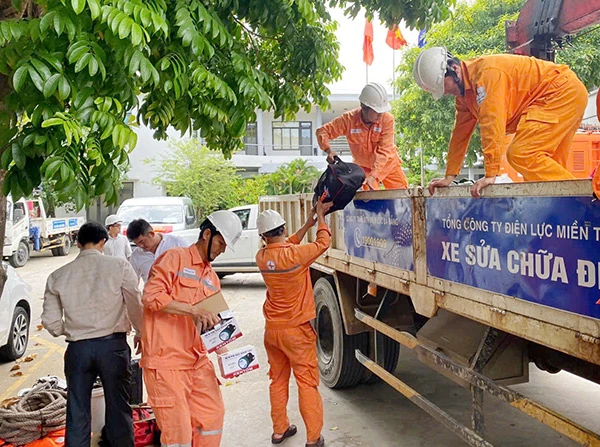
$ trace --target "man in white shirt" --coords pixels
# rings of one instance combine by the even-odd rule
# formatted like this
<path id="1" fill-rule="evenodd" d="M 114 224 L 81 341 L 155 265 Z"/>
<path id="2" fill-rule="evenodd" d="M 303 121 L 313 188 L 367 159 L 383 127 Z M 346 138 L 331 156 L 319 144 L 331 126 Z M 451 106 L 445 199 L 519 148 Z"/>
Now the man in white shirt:
<path id="1" fill-rule="evenodd" d="M 123 235 L 121 233 L 122 220 L 118 216 L 113 214 L 108 216 L 105 221 L 105 226 L 108 232 L 108 239 L 105 244 L 103 253 L 109 256 L 113 256 L 123 258 L 129 260 L 132 254 L 132 250 L 128 239 Z"/>
<path id="2" fill-rule="evenodd" d="M 148 276 L 151 268 L 154 262 L 159 256 L 170 248 L 179 247 L 187 247 L 192 245 L 182 238 L 168 233 L 163 234 L 155 232 L 150 224 L 143 219 L 136 219 L 129 224 L 127 230 L 127 238 L 137 246 L 133 251 L 130 260 L 132 266 L 138 277 L 143 279 L 145 284 L 148 280 Z"/>

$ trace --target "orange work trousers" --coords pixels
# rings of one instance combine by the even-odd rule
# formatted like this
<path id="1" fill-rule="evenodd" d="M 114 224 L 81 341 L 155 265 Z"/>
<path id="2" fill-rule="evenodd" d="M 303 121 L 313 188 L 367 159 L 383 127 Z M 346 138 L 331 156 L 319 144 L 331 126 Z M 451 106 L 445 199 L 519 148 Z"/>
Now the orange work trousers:
<path id="1" fill-rule="evenodd" d="M 573 138 L 581 123 L 588 101 L 587 91 L 585 87 L 573 73 L 568 72 L 558 78 L 550 84 L 545 94 L 525 109 L 517 127 L 515 136 L 507 149 L 507 160 L 518 172 L 522 174 L 525 181 L 538 181 L 567 180 L 576 178 L 566 168 L 567 161 Z"/>
<path id="2" fill-rule="evenodd" d="M 382 179 L 378 179 L 383 185 L 386 190 L 391 189 L 408 189 L 408 184 L 407 179 L 400 165 L 398 165 L 398 168 L 393 170 L 389 173 Z M 372 169 L 361 166 L 365 173 L 367 178 Z M 367 190 L 369 189 L 366 185 L 362 188 Z"/>
<path id="3" fill-rule="evenodd" d="M 308 321 L 300 326 L 283 329 L 265 329 L 264 342 L 269 364 L 271 416 L 273 424 L 273 433 L 282 434 L 286 431 L 290 424 L 287 414 L 287 405 L 289 397 L 289 380 L 292 369 L 298 387 L 300 412 L 306 427 L 308 443 L 316 442 L 320 437 L 323 426 L 323 406 L 321 397 L 318 390 L 319 380 L 316 345 L 316 332 Z"/>
<path id="4" fill-rule="evenodd" d="M 219 447 L 221 439 L 224 415 L 224 406 L 218 380 L 211 362 L 207 363 L 196 370 L 162 370 L 144 369 L 144 379 L 150 403 L 154 411 L 158 425 L 161 431 L 161 445 L 170 446 Z"/>

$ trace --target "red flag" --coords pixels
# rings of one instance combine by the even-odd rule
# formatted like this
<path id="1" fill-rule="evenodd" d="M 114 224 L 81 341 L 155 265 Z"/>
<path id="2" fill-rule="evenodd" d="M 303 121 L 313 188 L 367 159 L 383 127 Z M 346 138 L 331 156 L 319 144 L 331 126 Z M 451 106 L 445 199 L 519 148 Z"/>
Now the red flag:
<path id="1" fill-rule="evenodd" d="M 392 49 L 396 50 L 402 47 L 407 45 L 407 42 L 401 33 L 400 29 L 397 25 L 393 25 L 392 29 L 389 29 L 387 34 L 386 41 L 387 45 L 391 47 Z"/>
<path id="2" fill-rule="evenodd" d="M 374 59 L 374 55 L 372 43 L 373 41 L 373 27 L 371 22 L 367 18 L 365 25 L 364 31 L 363 54 L 363 60 L 367 65 L 371 65 Z"/>

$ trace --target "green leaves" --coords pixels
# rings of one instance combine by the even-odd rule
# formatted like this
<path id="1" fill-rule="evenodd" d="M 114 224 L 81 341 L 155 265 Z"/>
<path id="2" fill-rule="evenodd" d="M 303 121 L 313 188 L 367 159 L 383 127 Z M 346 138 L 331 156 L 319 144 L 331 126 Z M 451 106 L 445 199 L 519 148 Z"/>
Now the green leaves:
<path id="1" fill-rule="evenodd" d="M 18 41 L 24 36 L 30 35 L 32 32 L 31 26 L 32 26 L 30 22 L 22 20 L 4 20 L 0 22 L 0 46 L 4 46 L 7 42 Z"/>
<path id="2" fill-rule="evenodd" d="M 313 185 L 320 175 L 320 173 L 315 167 L 307 165 L 308 161 L 303 159 L 296 159 L 288 163 L 281 166 L 274 172 L 268 176 L 266 186 L 267 194 L 271 195 L 292 194 L 305 193 L 312 192 Z"/>
<path id="3" fill-rule="evenodd" d="M 43 94 L 45 98 L 48 98 L 54 94 L 58 86 L 59 81 L 61 78 L 61 74 L 57 73 L 55 73 L 55 74 L 49 77 L 46 81 L 43 88 Z"/>
<path id="4" fill-rule="evenodd" d="M 231 161 L 225 159 L 221 153 L 208 150 L 200 145 L 198 140 L 190 139 L 173 143 L 169 152 L 165 156 L 149 161 L 161 175 L 153 182 L 164 187 L 169 195 L 183 195 L 191 198 L 201 218 L 218 209 L 225 209 L 242 204 L 253 203 L 247 189 L 243 188 L 243 181 L 236 172 L 235 167 Z M 264 195 L 264 188 L 259 191 Z"/>
<path id="5" fill-rule="evenodd" d="M 35 69 L 33 66 L 30 65 L 26 68 L 28 68 L 28 72 L 31 79 L 36 88 L 41 92 L 43 91 L 44 81 L 44 80 L 41 76 Z"/>
<path id="6" fill-rule="evenodd" d="M 80 14 L 84 9 L 86 5 L 86 0 L 71 0 L 71 3 L 72 7 L 76 14 Z"/>
<path id="7" fill-rule="evenodd" d="M 67 99 L 70 95 L 71 91 L 71 87 L 68 80 L 67 79 L 64 75 L 59 76 L 58 85 L 58 93 L 59 99 L 63 101 Z"/>
<path id="8" fill-rule="evenodd" d="M 297 0 L 272 0 L 267 5 L 260 2 L 181 0 L 43 0 L 39 18 L 0 21 L 0 71 L 8 76 L 15 90 L 4 99 L 9 118 L 5 124 L 0 111 L 0 147 L 8 147 L 0 156 L 0 165 L 8 171 L 3 187 L 17 196 L 30 193 L 43 180 L 53 186 L 60 197 L 75 200 L 80 207 L 93 196 L 102 194 L 106 200 L 118 201 L 120 179 L 127 169 L 129 152 L 136 146 L 135 119 L 126 119 L 136 109 L 138 119 L 154 131 L 157 138 L 165 138 L 171 126 L 183 133 L 192 129 L 200 131 L 209 146 L 228 156 L 243 145 L 243 137 L 247 124 L 255 119 L 256 109 L 272 110 L 276 117 L 290 118 L 302 108 L 309 108 L 313 102 L 326 108 L 329 91 L 325 86 L 341 75 L 333 26 L 323 1 Z M 370 11 L 381 10 L 396 17 L 399 11 L 410 11 L 409 22 L 428 21 L 445 11 L 438 0 L 415 0 L 409 7 L 407 2 L 359 0 Z M 206 164 L 227 173 L 222 164 L 212 164 L 214 154 L 207 153 Z M 239 190 L 237 180 L 228 187 Z M 356 2 L 339 2 L 351 6 Z"/>
<path id="9" fill-rule="evenodd" d="M 90 77 L 94 77 L 97 73 L 101 73 L 102 79 L 106 79 L 106 68 L 104 62 L 106 59 L 106 52 L 96 43 L 86 39 L 82 39 L 73 44 L 67 52 L 67 56 L 69 63 L 75 65 L 74 70 L 76 74 L 87 68 Z"/>
<path id="10" fill-rule="evenodd" d="M 99 0 L 89 0 L 87 1 L 90 12 L 91 18 L 94 20 L 100 16 L 101 12 L 101 6 Z"/>
<path id="11" fill-rule="evenodd" d="M 385 23 L 390 26 L 404 20 L 410 28 L 422 29 L 434 22 L 438 22 L 450 17 L 451 12 L 457 1 L 452 0 L 443 1 L 435 0 L 393 1 L 367 0 L 331 0 L 328 5 L 344 8 L 346 15 L 350 16 L 354 18 L 363 13 L 362 8 L 366 9 L 367 16 L 371 17 L 376 13 L 381 19 Z"/>
<path id="12" fill-rule="evenodd" d="M 22 91 L 24 85 L 28 75 L 28 67 L 27 65 L 23 65 L 17 69 L 13 75 L 13 85 L 14 89 L 18 92 Z"/>

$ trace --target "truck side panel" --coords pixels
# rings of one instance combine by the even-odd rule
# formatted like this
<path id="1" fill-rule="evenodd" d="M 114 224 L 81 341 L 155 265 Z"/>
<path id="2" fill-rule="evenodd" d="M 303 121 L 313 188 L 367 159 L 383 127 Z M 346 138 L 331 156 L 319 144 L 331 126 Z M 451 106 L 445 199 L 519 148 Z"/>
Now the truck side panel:
<path id="1" fill-rule="evenodd" d="M 348 255 L 407 270 L 414 271 L 412 206 L 410 198 L 371 201 L 357 200 L 347 206 L 344 212 L 344 238 Z"/>
<path id="2" fill-rule="evenodd" d="M 530 197 L 510 198 L 474 199 L 460 198 L 428 199 L 426 204 L 427 218 L 427 256 L 428 272 L 431 276 L 597 319 L 600 318 L 600 296 L 598 272 L 600 265 L 600 207 L 592 203 L 592 197 Z"/>

